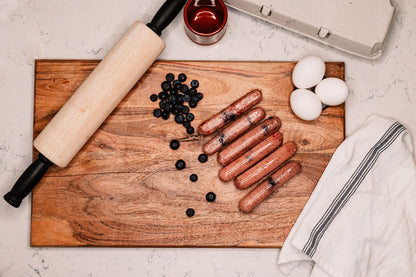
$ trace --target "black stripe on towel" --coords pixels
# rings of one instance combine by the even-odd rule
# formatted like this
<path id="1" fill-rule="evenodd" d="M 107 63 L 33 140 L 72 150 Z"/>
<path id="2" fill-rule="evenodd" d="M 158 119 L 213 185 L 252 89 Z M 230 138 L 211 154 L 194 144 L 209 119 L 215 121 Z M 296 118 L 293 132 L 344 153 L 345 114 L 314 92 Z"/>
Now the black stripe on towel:
<path id="1" fill-rule="evenodd" d="M 385 133 L 375 145 L 371 148 L 357 168 L 327 209 L 325 213 L 313 229 L 307 242 L 301 251 L 312 258 L 315 253 L 319 243 L 325 232 L 334 219 L 360 185 L 379 157 L 383 151 L 387 149 L 405 129 L 400 123 L 395 122 Z"/>

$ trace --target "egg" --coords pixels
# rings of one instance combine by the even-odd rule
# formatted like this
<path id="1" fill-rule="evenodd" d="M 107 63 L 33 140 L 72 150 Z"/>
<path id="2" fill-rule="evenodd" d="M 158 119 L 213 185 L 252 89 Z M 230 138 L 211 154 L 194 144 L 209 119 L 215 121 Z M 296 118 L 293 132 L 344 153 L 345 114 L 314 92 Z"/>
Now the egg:
<path id="1" fill-rule="evenodd" d="M 323 60 L 318 57 L 314 56 L 310 56 L 300 60 L 300 61 L 296 64 L 292 74 L 292 81 L 296 88 L 305 88 L 303 89 L 311 88 L 315 86 L 323 79 L 325 72 L 325 64 Z"/>
<path id="2" fill-rule="evenodd" d="M 304 120 L 309 121 L 314 120 L 319 117 L 322 111 L 322 104 L 320 100 L 316 94 L 309 90 L 303 89 L 296 89 L 291 93 L 290 98 L 290 105 L 292 110 L 296 116 Z"/>
<path id="3" fill-rule="evenodd" d="M 316 95 L 318 96 L 322 103 L 330 106 L 334 106 L 344 103 L 348 95 L 348 88 L 345 82 L 338 78 L 334 78 L 330 77 L 332 78 L 327 78 L 323 80 L 316 86 L 315 91 Z"/>

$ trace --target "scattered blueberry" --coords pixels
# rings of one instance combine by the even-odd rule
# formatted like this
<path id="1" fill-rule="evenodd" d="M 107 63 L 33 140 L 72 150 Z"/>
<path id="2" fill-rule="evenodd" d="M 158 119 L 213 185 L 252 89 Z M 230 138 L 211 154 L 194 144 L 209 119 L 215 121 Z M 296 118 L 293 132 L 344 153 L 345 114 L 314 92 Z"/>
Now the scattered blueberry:
<path id="1" fill-rule="evenodd" d="M 195 174 L 191 174 L 190 177 L 190 179 L 192 182 L 196 182 L 198 180 L 198 176 Z"/>
<path id="2" fill-rule="evenodd" d="M 177 140 L 172 140 L 170 143 L 170 148 L 173 150 L 177 150 L 180 146 L 180 142 Z"/>
<path id="3" fill-rule="evenodd" d="M 184 169 L 186 165 L 185 161 L 184 161 L 180 159 L 180 160 L 177 161 L 175 165 L 176 169 L 180 170 Z"/>
<path id="4" fill-rule="evenodd" d="M 186 128 L 190 127 L 190 125 L 191 127 L 190 122 L 186 121 L 184 123 L 183 121 L 183 126 Z"/>
<path id="5" fill-rule="evenodd" d="M 200 154 L 198 157 L 198 161 L 202 163 L 203 163 L 207 162 L 208 158 L 209 157 L 205 154 Z"/>
<path id="6" fill-rule="evenodd" d="M 216 197 L 215 193 L 211 192 L 208 192 L 206 195 L 206 200 L 209 202 L 214 202 L 216 198 Z"/>
<path id="7" fill-rule="evenodd" d="M 203 94 L 201 93 L 197 93 L 197 96 L 198 100 L 202 100 L 203 98 Z"/>
<path id="8" fill-rule="evenodd" d="M 189 217 L 190 217 L 194 216 L 195 212 L 194 209 L 190 208 L 189 207 L 186 211 L 186 215 Z"/>

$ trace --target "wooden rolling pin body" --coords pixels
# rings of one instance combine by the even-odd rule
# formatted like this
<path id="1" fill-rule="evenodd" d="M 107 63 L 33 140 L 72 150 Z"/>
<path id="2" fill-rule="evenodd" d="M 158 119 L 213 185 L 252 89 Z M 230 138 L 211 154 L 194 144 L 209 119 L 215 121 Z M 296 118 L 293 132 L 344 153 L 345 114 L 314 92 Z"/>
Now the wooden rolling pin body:
<path id="1" fill-rule="evenodd" d="M 141 77 L 154 62 L 165 48 L 165 43 L 155 32 L 142 23 L 136 21 L 116 45 L 100 63 L 59 111 L 34 141 L 34 147 L 57 166 L 64 167 L 68 164 L 100 126 Z"/>

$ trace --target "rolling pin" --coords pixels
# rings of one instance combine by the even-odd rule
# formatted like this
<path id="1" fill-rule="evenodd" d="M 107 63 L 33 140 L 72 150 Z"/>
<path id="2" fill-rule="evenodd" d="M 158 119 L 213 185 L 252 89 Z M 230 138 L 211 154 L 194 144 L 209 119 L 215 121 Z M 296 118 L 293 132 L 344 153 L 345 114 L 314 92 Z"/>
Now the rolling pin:
<path id="1" fill-rule="evenodd" d="M 185 4 L 187 0 L 166 0 L 150 23 L 146 25 L 138 21 L 134 23 L 113 48 L 91 73 L 37 137 L 34 141 L 34 146 L 39 152 L 38 158 L 24 171 L 11 190 L 3 197 L 9 204 L 17 208 L 25 198 L 42 178 L 50 166 L 55 165 L 65 168 L 69 163 L 121 101 L 159 56 L 165 48 L 165 44 L 160 37 L 161 33 L 177 15 Z"/>

